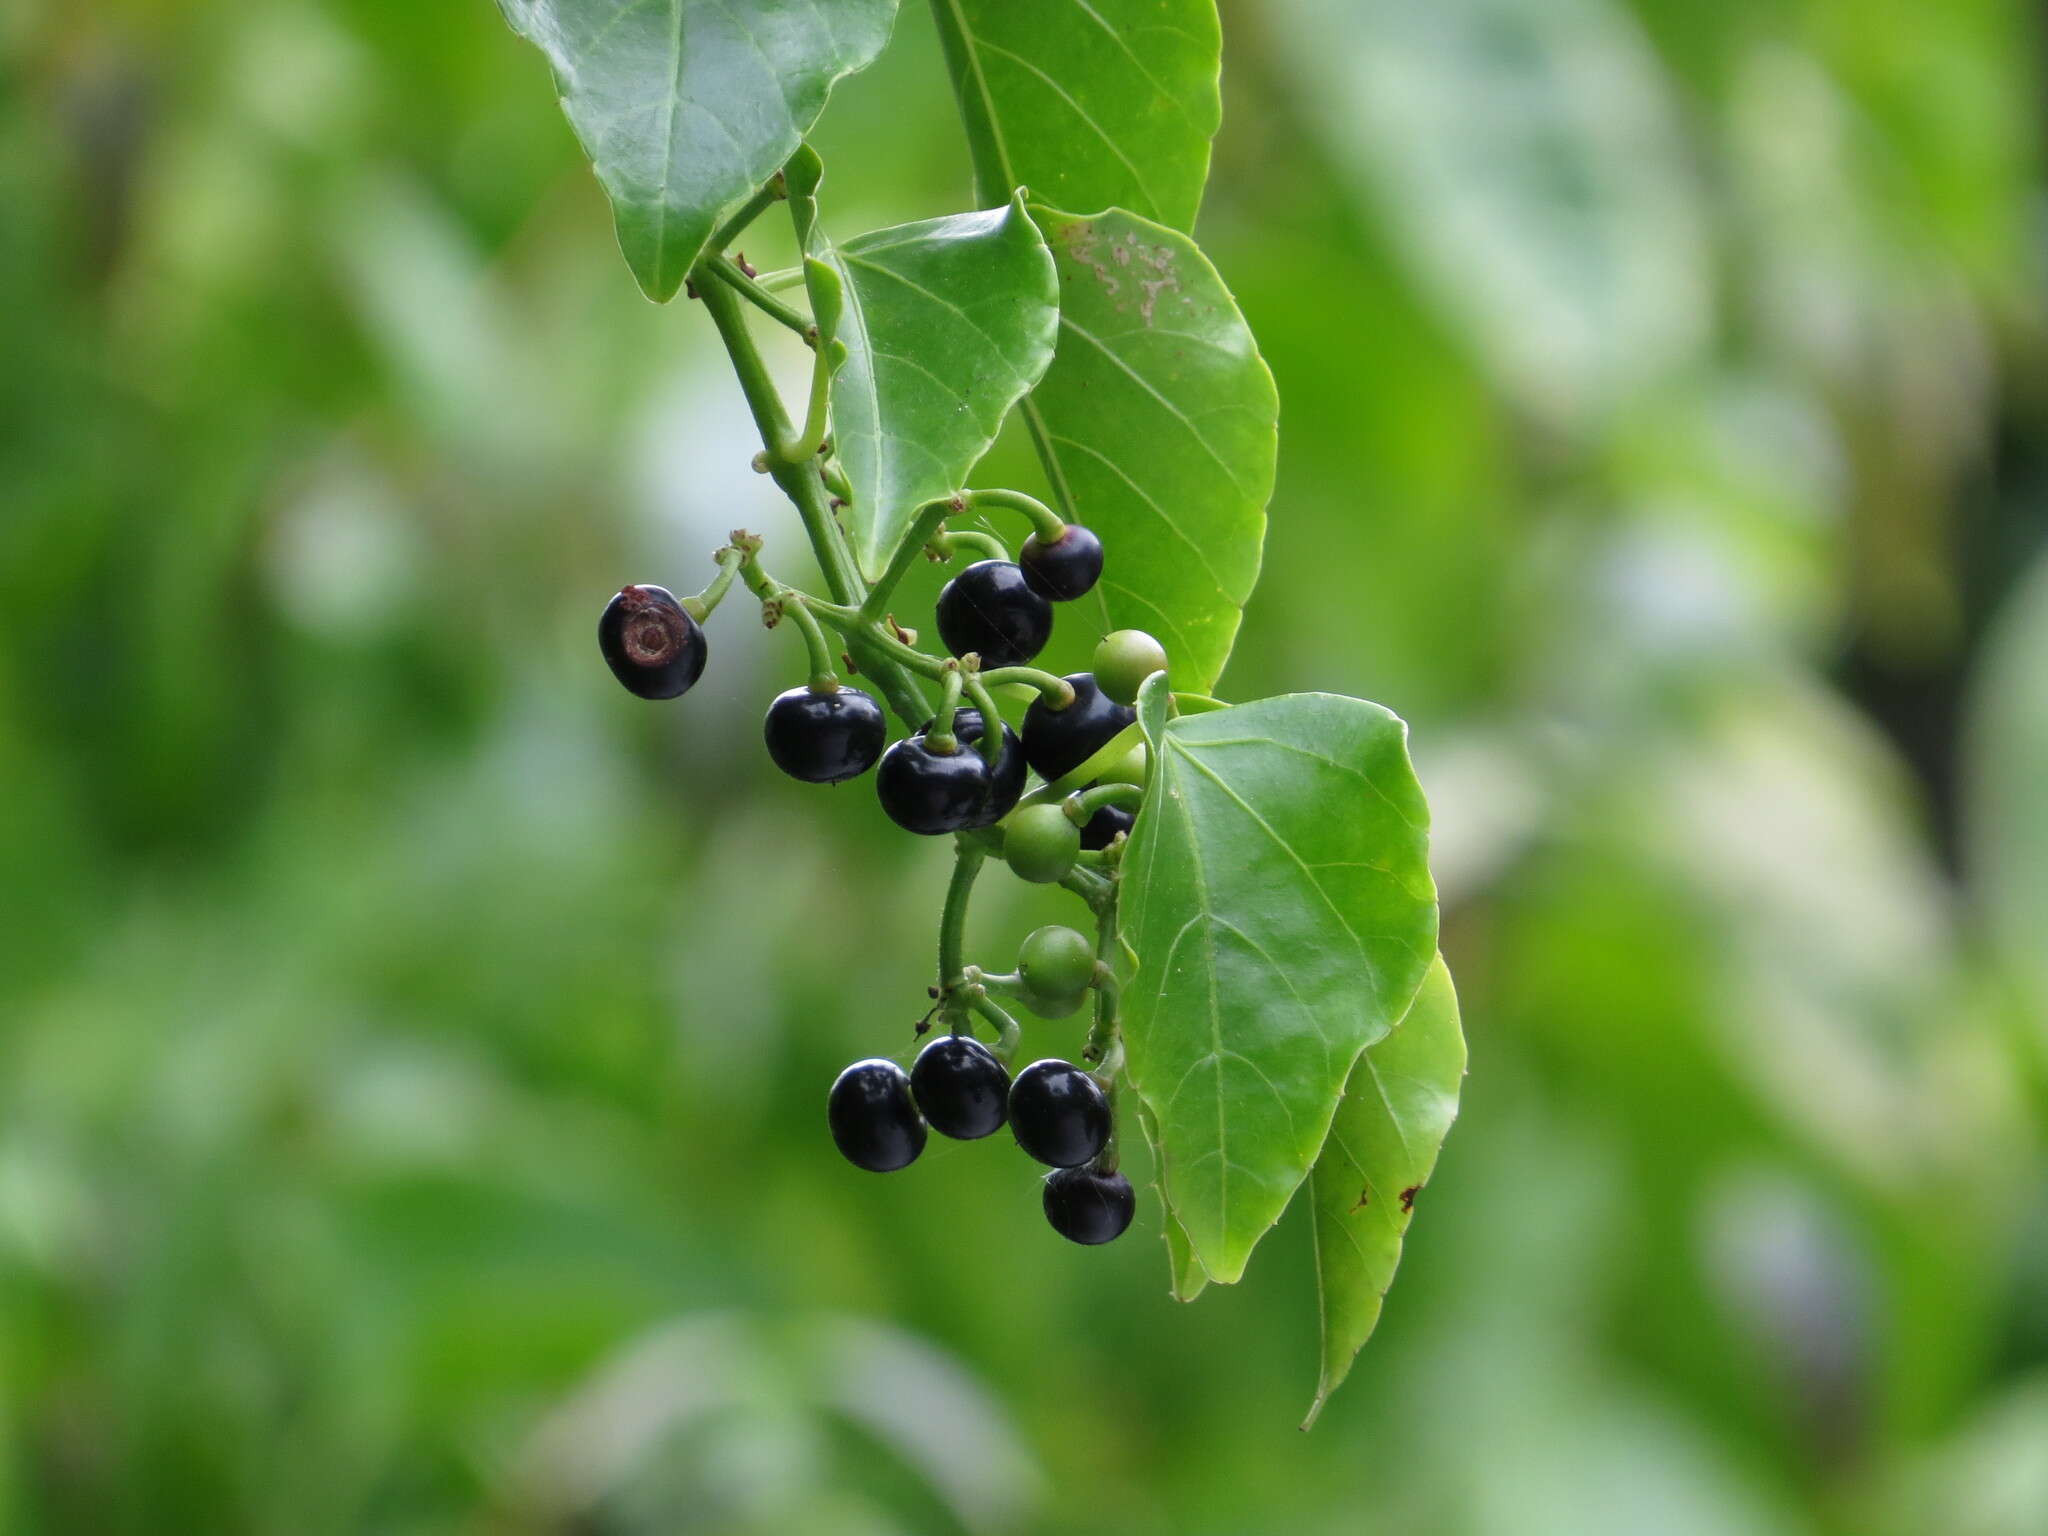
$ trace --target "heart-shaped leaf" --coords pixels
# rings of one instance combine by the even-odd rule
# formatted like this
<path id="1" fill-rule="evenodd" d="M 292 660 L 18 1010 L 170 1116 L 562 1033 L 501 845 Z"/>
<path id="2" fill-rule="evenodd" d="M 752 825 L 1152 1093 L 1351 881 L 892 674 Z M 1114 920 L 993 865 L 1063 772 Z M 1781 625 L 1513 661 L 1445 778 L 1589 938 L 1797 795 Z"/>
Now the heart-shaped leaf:
<path id="1" fill-rule="evenodd" d="M 1060 278 L 1060 335 L 1053 364 L 1025 407 L 1042 459 L 1063 510 L 1095 531 L 1105 543 L 1105 570 L 1093 599 L 1105 628 L 1134 627 L 1150 631 L 1167 646 L 1175 688 L 1204 694 L 1214 687 L 1232 648 L 1243 608 L 1257 579 L 1277 451 L 1278 395 L 1248 327 L 1214 268 L 1186 236 L 1120 210 L 1084 218 L 1034 206 L 1033 213 L 1054 255 Z"/>
<path id="2" fill-rule="evenodd" d="M 1384 1298 L 1398 1265 L 1417 1192 L 1427 1182 L 1457 1112 L 1466 1059 L 1457 996 L 1448 970 L 1439 956 L 1398 1027 L 1359 1057 L 1309 1180 L 1322 1330 L 1320 1384 L 1303 1428 L 1312 1424 L 1377 1324 Z"/>
<path id="3" fill-rule="evenodd" d="M 1180 230 L 1192 230 L 1208 171 L 1210 142 L 1220 122 L 1220 29 L 1214 0 L 1073 0 L 1069 3 L 1020 4 L 1017 0 L 939 0 L 934 9 L 985 202 L 1027 186 L 1038 201 L 1069 208 L 1123 207 Z"/>
<path id="4" fill-rule="evenodd" d="M 831 384 L 833 442 L 854 494 L 845 519 L 858 561 L 871 578 L 880 574 L 923 502 L 958 489 L 996 436 L 1010 410 L 1042 376 L 1053 355 L 1059 290 L 1051 255 L 1020 200 L 1009 206 L 878 230 L 831 248 L 812 231 L 813 259 L 837 271 L 842 305 L 836 331 L 848 354 Z"/>
<path id="5" fill-rule="evenodd" d="M 1381 1038 L 1407 1010 L 1435 951 L 1438 907 L 1427 865 L 1427 809 L 1407 756 L 1405 725 L 1378 705 L 1326 694 L 1291 695 L 1166 721 L 1167 683 L 1155 676 L 1141 695 L 1140 715 L 1152 752 L 1151 782 L 1127 852 L 1120 929 L 1127 974 L 1124 1033 L 1129 1080 L 1153 1117 L 1162 1191 L 1202 1271 L 1221 1284 L 1238 1280 L 1255 1243 L 1280 1215 L 1321 1151 L 1340 1095 L 1362 1050 Z"/>
<path id="6" fill-rule="evenodd" d="M 542 50 L 552 67 L 565 111 L 613 205 L 620 245 L 643 291 L 659 303 L 673 297 L 720 220 L 752 194 L 798 147 L 838 79 L 872 62 L 887 40 L 897 0 L 627 0 L 499 0 L 511 27 Z"/>

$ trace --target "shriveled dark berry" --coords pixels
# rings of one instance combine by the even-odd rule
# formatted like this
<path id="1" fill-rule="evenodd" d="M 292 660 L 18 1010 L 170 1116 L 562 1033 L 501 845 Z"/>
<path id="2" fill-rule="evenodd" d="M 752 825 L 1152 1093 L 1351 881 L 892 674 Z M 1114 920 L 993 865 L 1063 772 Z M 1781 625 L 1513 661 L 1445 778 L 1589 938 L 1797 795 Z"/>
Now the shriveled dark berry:
<path id="1" fill-rule="evenodd" d="M 698 680 L 706 664 L 707 644 L 703 629 L 667 588 L 648 585 L 630 585 L 621 589 L 605 607 L 597 627 L 601 651 L 617 680 L 636 696 L 648 699 L 666 699 L 681 696 Z"/>
<path id="2" fill-rule="evenodd" d="M 1089 672 L 1069 674 L 1066 679 L 1075 692 L 1071 703 L 1060 709 L 1042 694 L 1026 711 L 1021 738 L 1028 764 L 1050 783 L 1079 768 L 1136 719 L 1134 710 L 1107 698 Z"/>
<path id="3" fill-rule="evenodd" d="M 1135 822 L 1135 813 L 1122 807 L 1105 805 L 1097 810 L 1081 830 L 1080 845 L 1083 850 L 1099 851 L 1108 847 L 1118 834 L 1128 835 Z"/>
<path id="4" fill-rule="evenodd" d="M 932 1129 L 956 1140 L 980 1139 L 999 1129 L 1007 1120 L 1008 1073 L 992 1052 L 969 1035 L 945 1035 L 932 1040 L 919 1054 L 909 1074 L 916 1102 Z"/>
<path id="5" fill-rule="evenodd" d="M 1078 1244 L 1097 1245 L 1113 1241 L 1129 1227 L 1135 1212 L 1135 1194 L 1127 1178 L 1121 1172 L 1099 1173 L 1084 1167 L 1059 1168 L 1044 1178 L 1043 1207 L 1048 1222 L 1059 1234 Z"/>
<path id="6" fill-rule="evenodd" d="M 1068 523 L 1059 538 L 1046 543 L 1034 532 L 1020 549 L 1019 564 L 1032 588 L 1052 601 L 1072 601 L 1094 589 L 1103 569 L 1103 547 L 1097 535 L 1083 525 Z"/>
<path id="7" fill-rule="evenodd" d="M 936 612 L 940 636 L 950 653 L 958 657 L 977 652 L 985 670 L 1029 662 L 1042 650 L 1051 634 L 1053 619 L 1050 603 L 1029 585 L 1020 566 L 1008 560 L 984 560 L 970 565 L 945 585 L 938 599 Z"/>
<path id="8" fill-rule="evenodd" d="M 877 794 L 884 811 L 903 829 L 922 835 L 939 835 L 980 825 L 989 803 L 992 781 L 989 765 L 972 746 L 957 742 L 952 753 L 938 753 L 922 734 L 899 740 L 884 753 L 877 774 Z"/>
<path id="9" fill-rule="evenodd" d="M 1111 1119 L 1108 1103 L 1100 1087 L 1088 1073 L 1064 1060 L 1050 1059 L 1035 1062 L 1016 1075 L 1011 1087 L 1009 1106 L 1010 1121 L 1017 1143 L 1034 1159 L 1054 1167 L 1077 1167 L 1099 1155 L 1110 1133 Z"/>
<path id="10" fill-rule="evenodd" d="M 861 775 L 875 764 L 886 741 L 886 722 L 879 704 L 861 689 L 842 686 L 831 694 L 820 694 L 807 687 L 786 690 L 772 701 L 764 720 L 764 737 L 771 760 L 788 775 L 809 783 L 838 783 Z"/>
<path id="11" fill-rule="evenodd" d="M 856 1166 L 875 1172 L 896 1171 L 917 1159 L 927 1140 L 926 1125 L 913 1101 L 910 1076 L 892 1061 L 876 1058 L 854 1063 L 842 1071 L 833 1084 L 828 1101 L 828 1119 L 832 1136 L 841 1153 Z"/>

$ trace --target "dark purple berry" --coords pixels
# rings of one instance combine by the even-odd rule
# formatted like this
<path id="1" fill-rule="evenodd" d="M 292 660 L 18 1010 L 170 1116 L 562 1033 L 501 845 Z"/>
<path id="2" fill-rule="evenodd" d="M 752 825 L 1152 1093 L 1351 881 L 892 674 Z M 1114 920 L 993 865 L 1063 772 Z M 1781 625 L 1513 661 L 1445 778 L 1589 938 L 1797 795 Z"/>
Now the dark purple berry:
<path id="1" fill-rule="evenodd" d="M 1020 740 L 1006 722 L 1002 729 L 1001 745 L 996 759 L 989 767 L 988 800 L 973 826 L 991 826 L 1010 812 L 1022 796 L 1028 771 Z M 982 733 L 982 718 L 979 710 L 969 706 L 959 706 L 954 713 L 954 735 L 962 745 L 979 750 Z M 921 738 L 928 732 L 933 722 L 928 719 L 916 734 Z"/>
<path id="2" fill-rule="evenodd" d="M 942 588 L 937 604 L 937 624 L 942 641 L 955 657 L 977 652 L 985 670 L 1030 662 L 1042 649 L 1051 635 L 1053 619 L 1049 602 L 1029 585 L 1021 568 L 1011 561 L 985 560 L 970 565 Z"/>
<path id="3" fill-rule="evenodd" d="M 1018 561 L 1032 589 L 1053 601 L 1068 601 L 1079 598 L 1094 588 L 1103 570 L 1103 549 L 1100 539 L 1087 527 L 1069 522 L 1057 539 L 1043 543 L 1035 531 L 1023 544 Z"/>
<path id="4" fill-rule="evenodd" d="M 824 695 L 805 687 L 786 690 L 771 702 L 764 721 L 764 736 L 770 757 L 781 770 L 802 782 L 835 784 L 861 775 L 874 765 L 886 742 L 886 722 L 878 703 L 864 691 L 846 686 Z"/>
<path id="5" fill-rule="evenodd" d="M 1043 1207 L 1048 1222 L 1062 1236 L 1082 1245 L 1097 1245 L 1113 1241 L 1129 1227 L 1135 1213 L 1135 1194 L 1127 1178 L 1119 1172 L 1101 1173 L 1082 1167 L 1059 1168 L 1046 1177 L 1043 1188 Z"/>
<path id="6" fill-rule="evenodd" d="M 922 733 L 896 742 L 883 754 L 877 774 L 877 795 L 886 813 L 903 829 L 922 835 L 938 835 L 978 826 L 988 804 L 992 781 L 989 766 L 973 747 L 959 743 L 949 755 L 933 751 Z"/>
<path id="7" fill-rule="evenodd" d="M 923 1150 L 927 1138 L 926 1127 L 913 1101 L 909 1076 L 893 1062 L 877 1058 L 854 1063 L 841 1072 L 832 1087 L 828 1102 L 828 1121 L 835 1142 L 842 1154 L 858 1167 L 875 1172 L 891 1172 L 911 1164 Z"/>
<path id="8" fill-rule="evenodd" d="M 1008 1072 L 987 1048 L 968 1035 L 946 1035 L 935 1039 L 922 1049 L 909 1074 L 916 1102 L 930 1126 L 945 1136 L 962 1140 L 980 1139 L 999 1129 L 1007 1121 Z"/>
<path id="9" fill-rule="evenodd" d="M 1034 1159 L 1057 1168 L 1077 1167 L 1094 1159 L 1106 1144 L 1111 1126 L 1110 1108 L 1101 1089 L 1087 1072 L 1063 1060 L 1050 1059 L 1035 1062 L 1016 1075 L 1010 1090 L 1009 1117 L 1017 1143 Z"/>
<path id="10" fill-rule="evenodd" d="M 1118 834 L 1129 835 L 1136 817 L 1132 811 L 1119 806 L 1105 805 L 1098 809 L 1084 826 L 1081 833 L 1081 847 L 1085 850 L 1099 851 L 1106 848 Z"/>
<path id="11" fill-rule="evenodd" d="M 1066 680 L 1074 689 L 1074 700 L 1064 708 L 1056 708 L 1043 694 L 1030 705 L 1023 722 L 1022 741 L 1027 762 L 1050 783 L 1082 766 L 1136 719 L 1134 709 L 1114 702 L 1102 693 L 1091 673 L 1068 674 Z"/>
<path id="12" fill-rule="evenodd" d="M 707 643 L 701 626 L 665 587 L 629 584 L 613 597 L 602 613 L 597 631 L 603 656 L 620 683 L 637 696 L 649 699 L 666 699 L 681 696 L 699 679 L 706 661 Z"/>

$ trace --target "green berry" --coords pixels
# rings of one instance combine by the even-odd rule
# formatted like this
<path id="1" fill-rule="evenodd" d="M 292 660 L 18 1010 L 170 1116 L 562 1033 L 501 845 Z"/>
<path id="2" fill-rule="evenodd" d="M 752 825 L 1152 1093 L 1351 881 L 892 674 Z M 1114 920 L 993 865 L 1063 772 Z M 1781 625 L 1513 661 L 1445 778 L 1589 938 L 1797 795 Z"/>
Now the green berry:
<path id="1" fill-rule="evenodd" d="M 1034 1011 L 1043 1013 L 1039 1000 L 1054 1005 L 1078 1000 L 1093 982 L 1096 961 L 1093 946 L 1082 933 L 1061 925 L 1048 925 L 1031 932 L 1020 947 L 1018 969 Z"/>
<path id="2" fill-rule="evenodd" d="M 1094 654 L 1092 670 L 1101 689 L 1111 700 L 1124 705 L 1134 704 L 1141 686 L 1151 674 L 1167 670 L 1168 660 L 1164 647 L 1151 635 L 1135 629 L 1113 631 L 1100 641 Z"/>
<path id="3" fill-rule="evenodd" d="M 1128 784 L 1142 788 L 1147 783 L 1149 772 L 1149 751 L 1144 741 L 1134 741 L 1127 750 L 1103 769 L 1096 782 L 1103 784 Z"/>
<path id="4" fill-rule="evenodd" d="M 1025 880 L 1037 883 L 1057 883 L 1071 871 L 1080 850 L 1080 830 L 1057 804 L 1038 804 L 1024 807 L 1011 816 L 1005 825 L 1004 855 L 1012 870 Z"/>

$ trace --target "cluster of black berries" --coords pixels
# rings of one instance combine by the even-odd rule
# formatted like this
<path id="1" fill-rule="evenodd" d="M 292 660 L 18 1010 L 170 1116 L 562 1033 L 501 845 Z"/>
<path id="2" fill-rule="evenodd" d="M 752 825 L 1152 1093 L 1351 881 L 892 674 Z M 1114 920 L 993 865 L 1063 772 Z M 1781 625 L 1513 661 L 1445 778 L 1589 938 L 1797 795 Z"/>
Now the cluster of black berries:
<path id="1" fill-rule="evenodd" d="M 846 1068 L 832 1085 L 828 1106 L 829 1125 L 839 1150 L 857 1166 L 876 1172 L 896 1171 L 914 1161 L 925 1146 L 928 1127 L 957 1140 L 978 1140 L 1009 1124 L 1020 1148 L 1054 1170 L 1043 1182 L 1045 1216 L 1057 1232 L 1075 1242 L 1092 1245 L 1114 1240 L 1130 1225 L 1135 1209 L 1135 1193 L 1123 1173 L 1094 1167 L 1109 1142 L 1111 1115 L 1106 1097 L 1090 1074 L 1065 1060 L 1049 1059 L 1031 1063 L 1012 1079 L 993 1053 L 969 1035 L 942 1035 L 923 1048 L 909 1073 L 888 1059 L 865 1059 Z"/>

